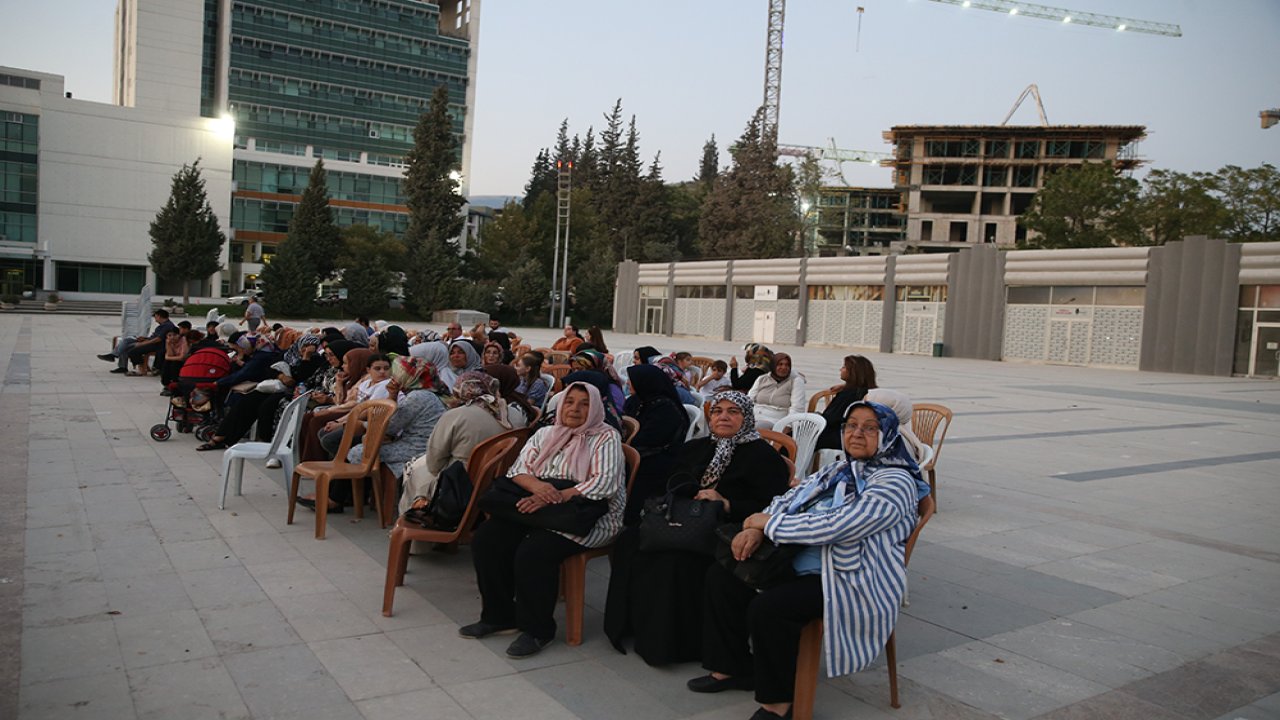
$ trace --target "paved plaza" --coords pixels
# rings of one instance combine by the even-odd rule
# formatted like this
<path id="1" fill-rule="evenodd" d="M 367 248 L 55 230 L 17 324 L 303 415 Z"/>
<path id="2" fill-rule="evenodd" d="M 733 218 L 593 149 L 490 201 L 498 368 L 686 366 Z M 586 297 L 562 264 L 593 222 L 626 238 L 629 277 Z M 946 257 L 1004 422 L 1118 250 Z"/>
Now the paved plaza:
<path id="1" fill-rule="evenodd" d="M 478 619 L 479 600 L 468 550 L 414 556 L 391 618 L 380 615 L 388 536 L 371 517 L 331 516 L 327 540 L 316 541 L 309 511 L 290 527 L 279 472 L 247 465 L 244 492 L 218 511 L 221 453 L 197 453 L 191 434 L 156 443 L 146 435 L 167 407 L 156 380 L 109 375 L 112 365 L 96 360 L 120 325 L 113 317 L 0 314 L 0 620 L 0 718 L 305 718 L 309 720 L 636 718 L 746 719 L 756 707 L 747 693 L 696 695 L 683 688 L 697 666 L 653 668 L 610 647 L 600 626 L 609 562 L 595 559 L 589 570 L 585 643 L 575 648 L 558 641 L 530 661 L 506 659 L 507 638 L 474 641 L 457 637 L 457 626 Z M 924 531 L 911 564 L 910 602 L 897 627 L 903 708 L 890 709 L 884 660 L 854 676 L 819 683 L 817 717 L 904 720 L 1005 718 L 1198 720 L 1280 718 L 1280 382 L 873 354 L 881 385 L 951 407 L 957 413 L 939 462 L 939 512 Z M 834 383 L 844 349 L 786 348 L 814 391 Z M 706 340 L 607 335 L 614 351 L 644 345 L 727 358 L 737 345 Z M 536 346 L 559 332 L 527 330 Z"/>

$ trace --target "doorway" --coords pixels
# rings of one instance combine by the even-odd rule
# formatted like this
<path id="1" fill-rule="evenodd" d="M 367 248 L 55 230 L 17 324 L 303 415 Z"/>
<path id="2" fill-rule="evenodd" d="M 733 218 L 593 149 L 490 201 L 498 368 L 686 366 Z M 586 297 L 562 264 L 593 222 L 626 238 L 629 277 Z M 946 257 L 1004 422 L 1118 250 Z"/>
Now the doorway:
<path id="1" fill-rule="evenodd" d="M 776 311 L 768 310 L 757 310 L 754 315 L 753 334 L 753 341 L 759 343 L 766 344 L 770 344 L 774 342 L 774 335 L 776 319 Z"/>
<path id="2" fill-rule="evenodd" d="M 1257 323 L 1254 328 L 1252 343 L 1253 351 L 1251 355 L 1249 372 L 1250 376 L 1274 378 L 1280 376 L 1280 323 Z"/>

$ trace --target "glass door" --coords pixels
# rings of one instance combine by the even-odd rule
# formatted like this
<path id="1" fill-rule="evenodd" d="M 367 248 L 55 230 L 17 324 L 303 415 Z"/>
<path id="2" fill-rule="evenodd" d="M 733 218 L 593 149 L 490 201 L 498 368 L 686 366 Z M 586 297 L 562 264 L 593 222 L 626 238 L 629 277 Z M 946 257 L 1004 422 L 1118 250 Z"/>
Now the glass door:
<path id="1" fill-rule="evenodd" d="M 1251 376 L 1272 378 L 1280 376 L 1280 324 L 1259 323 L 1255 326 L 1253 340 L 1253 350 L 1250 371 Z"/>

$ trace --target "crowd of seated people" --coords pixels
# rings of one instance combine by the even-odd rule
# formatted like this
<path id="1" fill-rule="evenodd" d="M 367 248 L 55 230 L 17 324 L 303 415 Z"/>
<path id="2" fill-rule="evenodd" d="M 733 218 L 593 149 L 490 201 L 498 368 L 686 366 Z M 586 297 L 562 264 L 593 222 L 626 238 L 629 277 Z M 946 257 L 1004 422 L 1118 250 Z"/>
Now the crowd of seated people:
<path id="1" fill-rule="evenodd" d="M 648 665 L 700 662 L 708 673 L 688 681 L 690 691 L 753 690 L 759 706 L 755 719 L 789 716 L 800 630 L 810 619 L 823 618 L 830 675 L 854 673 L 873 661 L 894 626 L 906 583 L 901 547 L 917 522 L 917 504 L 930 491 L 918 468 L 925 450 L 910 429 L 911 401 L 904 393 L 877 387 L 875 368 L 865 356 L 848 355 L 822 415 L 827 423 L 817 447 L 835 452 L 836 461 L 797 471 L 760 434 L 786 415 L 805 411 L 806 383 L 788 355 L 754 343 L 727 361 L 641 346 L 615 366 L 598 327 L 582 338 L 571 324 L 552 348 L 530 349 L 496 319 L 465 334 L 456 322 L 440 333 L 359 319 L 342 327 L 295 329 L 277 325 L 245 333 L 233 324 L 212 322 L 201 332 L 156 312 L 157 332 L 145 338 L 121 340 L 102 359 L 147 369 L 144 350 L 152 347 L 162 379 L 169 383 L 196 353 L 209 349 L 234 354 L 234 369 L 215 382 L 225 413 L 201 451 L 225 448 L 249 437 L 270 440 L 289 399 L 307 397 L 302 424 L 301 460 L 333 459 L 354 407 L 369 399 L 390 399 L 396 406 L 377 450 L 382 464 L 397 480 L 400 513 L 429 505 L 442 472 L 486 440 L 519 427 L 533 428 L 504 477 L 523 492 L 514 509 L 525 516 L 580 499 L 601 508 L 592 525 L 574 533 L 495 514 L 477 526 L 470 547 L 480 596 L 477 621 L 458 629 L 467 639 L 516 632 L 506 654 L 516 659 L 535 655 L 555 639 L 561 562 L 588 549 L 610 547 L 611 564 L 604 623 L 605 634 L 620 652 L 633 649 Z M 727 552 L 743 561 L 765 541 L 798 546 L 789 577 L 768 588 L 752 587 L 704 551 L 647 547 L 643 522 L 646 502 L 665 495 L 707 502 L 723 522 L 738 525 Z M 342 512 L 355 495 L 340 482 L 331 489 L 329 512 Z M 345 460 L 359 464 L 366 451 L 359 426 Z M 547 376 L 548 353 L 567 356 L 563 376 Z M 623 442 L 641 459 L 629 489 Z M 707 434 L 690 440 L 691 411 L 701 413 Z M 314 498 L 301 497 L 300 504 L 314 508 Z"/>

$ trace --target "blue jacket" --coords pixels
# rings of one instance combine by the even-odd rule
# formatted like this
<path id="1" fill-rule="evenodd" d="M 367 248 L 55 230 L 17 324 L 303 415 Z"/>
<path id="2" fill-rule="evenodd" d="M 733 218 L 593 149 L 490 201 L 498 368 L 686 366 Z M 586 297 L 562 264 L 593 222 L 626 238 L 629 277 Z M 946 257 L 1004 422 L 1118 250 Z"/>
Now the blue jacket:
<path id="1" fill-rule="evenodd" d="M 216 381 L 217 387 L 224 388 L 231 387 L 244 381 L 260 381 L 276 377 L 278 373 L 269 366 L 282 360 L 284 356 L 278 352 L 258 350 L 251 354 L 243 366 L 239 369 Z"/>

